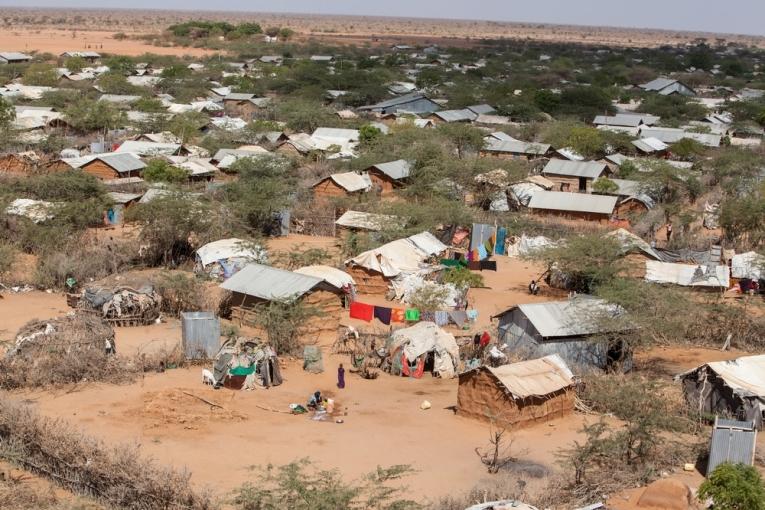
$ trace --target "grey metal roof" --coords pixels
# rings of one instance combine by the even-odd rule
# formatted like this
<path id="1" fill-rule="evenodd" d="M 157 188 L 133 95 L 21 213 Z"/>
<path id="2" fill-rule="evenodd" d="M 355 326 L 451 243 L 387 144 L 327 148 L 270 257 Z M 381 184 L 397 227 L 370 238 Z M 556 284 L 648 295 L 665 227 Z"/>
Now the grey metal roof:
<path id="1" fill-rule="evenodd" d="M 492 114 L 496 111 L 493 107 L 487 104 L 481 104 L 477 105 L 468 106 L 467 109 L 473 112 L 478 115 L 488 114 Z"/>
<path id="2" fill-rule="evenodd" d="M 94 158 L 102 161 L 119 173 L 128 173 L 128 172 L 140 170 L 146 167 L 146 164 L 132 154 L 128 153 L 111 153 L 99 155 L 97 158 Z"/>
<path id="3" fill-rule="evenodd" d="M 647 114 L 617 113 L 616 115 L 612 116 L 601 115 L 596 117 L 593 123 L 597 125 L 627 127 L 636 127 L 642 124 L 651 125 L 659 121 L 660 117 Z"/>
<path id="4" fill-rule="evenodd" d="M 581 177 L 592 179 L 597 179 L 602 173 L 608 169 L 607 164 L 589 161 L 572 161 L 556 159 L 551 159 L 542 171 L 542 175 L 555 175 Z"/>
<path id="5" fill-rule="evenodd" d="M 659 91 L 677 82 L 678 80 L 661 77 L 653 80 L 647 83 L 640 85 L 640 87 L 646 90 L 651 91 Z"/>
<path id="6" fill-rule="evenodd" d="M 321 283 L 322 279 L 259 264 L 249 264 L 219 286 L 223 289 L 244 294 L 266 300 L 281 301 L 296 297 L 300 297 Z"/>
<path id="7" fill-rule="evenodd" d="M 477 118 L 477 114 L 468 109 L 463 109 L 459 110 L 443 110 L 432 113 L 441 119 L 446 122 L 458 122 L 471 121 Z"/>
<path id="8" fill-rule="evenodd" d="M 568 300 L 551 302 L 522 304 L 512 307 L 498 316 L 504 315 L 516 309 L 520 310 L 543 338 L 557 338 L 586 336 L 604 332 L 605 323 L 601 320 L 606 317 L 618 317 L 623 315 L 624 311 L 619 307 L 588 295 L 580 295 Z M 624 328 L 631 327 L 624 323 Z M 609 324 L 609 327 L 617 326 Z"/>
<path id="9" fill-rule="evenodd" d="M 28 60 L 32 60 L 31 56 L 18 52 L 0 52 L 0 59 L 8 61 Z"/>
<path id="10" fill-rule="evenodd" d="M 416 92 L 397 97 L 372 105 L 360 107 L 359 110 L 385 109 L 390 107 L 397 106 L 421 100 L 433 101 L 422 93 Z"/>
<path id="11" fill-rule="evenodd" d="M 752 466 L 754 459 L 757 432 L 753 422 L 744 422 L 717 418 L 715 423 L 711 440 L 709 458 L 706 473 L 708 477 L 717 466 L 723 463 L 739 463 Z"/>
<path id="12" fill-rule="evenodd" d="M 597 195 L 578 193 L 538 190 L 530 199 L 528 207 L 534 209 L 603 214 L 611 215 L 618 200 L 617 196 Z"/>
<path id="13" fill-rule="evenodd" d="M 535 143 L 516 140 L 509 140 L 505 141 L 501 140 L 495 140 L 489 142 L 484 149 L 485 151 L 490 152 L 539 155 L 544 155 L 550 150 L 551 146 L 548 144 Z"/>
<path id="14" fill-rule="evenodd" d="M 402 159 L 395 161 L 373 165 L 371 168 L 377 169 L 392 179 L 397 180 L 408 178 L 410 175 L 412 167 L 412 163 Z"/>
<path id="15" fill-rule="evenodd" d="M 635 147 L 644 152 L 649 154 L 654 152 L 666 150 L 669 147 L 662 141 L 652 137 L 651 137 L 634 140 L 631 142 Z"/>

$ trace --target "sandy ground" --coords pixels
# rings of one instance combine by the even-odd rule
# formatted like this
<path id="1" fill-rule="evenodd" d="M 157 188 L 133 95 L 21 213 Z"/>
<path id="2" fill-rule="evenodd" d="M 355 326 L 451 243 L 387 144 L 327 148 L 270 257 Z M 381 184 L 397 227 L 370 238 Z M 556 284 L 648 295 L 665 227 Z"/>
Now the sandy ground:
<path id="1" fill-rule="evenodd" d="M 489 425 L 455 415 L 457 380 L 395 378 L 384 373 L 376 380 L 365 380 L 349 373 L 345 390 L 335 389 L 337 365 L 348 362 L 347 357 L 328 355 L 325 350 L 325 373 L 314 375 L 303 372 L 298 360 L 285 360 L 284 385 L 268 390 L 243 391 L 215 390 L 201 384 L 200 367 L 170 370 L 162 374 L 147 374 L 133 384 L 121 386 L 95 384 L 52 391 L 19 391 L 14 394 L 50 417 L 64 418 L 87 433 L 112 442 L 140 443 L 144 453 L 164 463 L 191 470 L 194 481 L 224 495 L 249 479 L 252 465 L 282 464 L 308 456 L 324 468 L 336 468 L 348 478 L 357 478 L 379 465 L 410 464 L 417 472 L 406 480 L 413 494 L 435 497 L 467 490 L 487 476 L 473 449 L 487 444 Z M 526 284 L 542 272 L 539 266 L 516 259 L 496 256 L 499 272 L 483 272 L 486 288 L 470 291 L 470 305 L 480 311 L 476 329 L 491 328 L 490 316 L 519 303 L 563 298 L 563 294 L 543 286 L 539 296 L 528 296 Z M 578 431 L 595 417 L 576 414 L 564 419 L 513 432 L 513 453 L 524 460 L 556 471 L 559 451 L 581 436 Z M 35 291 L 26 293 L 6 293 L 0 303 L 0 339 L 10 340 L 20 326 L 31 319 L 52 317 L 69 312 L 62 294 Z M 652 349 L 638 355 L 638 367 L 648 367 L 663 379 L 707 361 L 733 358 L 743 353 L 700 348 L 673 347 Z M 116 329 L 117 350 L 124 355 L 171 347 L 181 341 L 180 322 L 171 319 L 159 325 Z M 307 417 L 285 414 L 290 403 L 303 403 L 316 389 L 333 393 L 340 407 L 347 413 L 342 424 L 313 421 Z M 269 253 L 290 252 L 298 246 L 333 250 L 335 239 L 300 236 L 269 240 Z M 345 318 L 341 321 L 364 328 L 387 329 L 383 324 L 361 322 Z M 224 409 L 213 409 L 188 393 L 216 402 Z M 375 304 L 387 303 L 383 297 L 361 297 Z M 423 400 L 431 401 L 433 407 L 425 412 L 418 407 Z M 698 486 L 698 474 L 691 475 L 689 485 Z M 624 494 L 625 510 L 633 493 Z M 528 488 L 531 493 L 540 481 L 534 481 Z"/>
<path id="2" fill-rule="evenodd" d="M 82 51 L 87 49 L 101 53 L 107 53 L 134 56 L 150 53 L 162 55 L 193 56 L 203 56 L 215 52 L 197 48 L 161 47 L 150 44 L 143 41 L 130 39 L 118 40 L 113 38 L 115 31 L 75 31 L 62 29 L 14 27 L 15 28 L 0 30 L 0 47 L 3 51 L 40 52 L 47 52 L 58 55 L 66 51 Z"/>
<path id="3" fill-rule="evenodd" d="M 334 390 L 336 400 L 347 412 L 342 424 L 313 421 L 307 417 L 267 411 L 256 406 L 285 412 L 291 402 L 304 403 L 310 393 L 318 389 L 330 392 L 334 387 L 336 365 L 345 359 L 330 356 L 325 360 L 326 372 L 319 375 L 305 374 L 297 362 L 290 362 L 284 372 L 285 384 L 269 390 L 244 391 L 214 390 L 200 383 L 199 368 L 172 370 L 162 374 L 149 374 L 140 382 L 127 386 L 91 385 L 77 392 L 23 392 L 16 394 L 49 416 L 64 418 L 90 434 L 112 441 L 137 442 L 145 453 L 173 466 L 189 468 L 196 483 L 211 487 L 220 495 L 248 480 L 251 465 L 283 464 L 306 456 L 326 468 L 337 468 L 348 478 L 356 478 L 380 465 L 409 464 L 418 471 L 405 481 L 414 494 L 440 496 L 468 489 L 486 474 L 473 450 L 487 442 L 489 428 L 486 424 L 456 416 L 450 408 L 456 401 L 457 380 L 395 378 L 385 374 L 371 382 L 350 374 L 345 390 Z M 589 417 L 574 416 L 513 433 L 515 449 L 523 459 L 555 469 L 555 453 L 579 436 L 578 431 Z M 222 405 L 226 410 L 214 410 L 179 391 L 189 392 Z M 432 410 L 422 411 L 418 406 L 425 398 L 433 404 Z"/>

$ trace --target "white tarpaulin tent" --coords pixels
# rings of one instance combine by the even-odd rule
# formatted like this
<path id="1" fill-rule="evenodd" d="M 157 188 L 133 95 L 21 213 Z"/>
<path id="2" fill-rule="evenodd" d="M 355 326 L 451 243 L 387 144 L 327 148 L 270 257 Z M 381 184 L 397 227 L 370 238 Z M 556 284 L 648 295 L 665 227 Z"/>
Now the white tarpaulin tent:
<path id="1" fill-rule="evenodd" d="M 683 286 L 698 287 L 728 287 L 730 283 L 729 270 L 727 266 L 722 265 L 713 267 L 712 271 L 706 266 L 681 264 L 661 262 L 653 260 L 646 260 L 646 269 L 645 280 L 657 283 L 669 283 Z"/>
<path id="2" fill-rule="evenodd" d="M 434 352 L 434 372 L 438 372 L 441 378 L 451 378 L 455 376 L 455 371 L 459 358 L 459 348 L 453 335 L 449 334 L 432 322 L 423 321 L 411 327 L 397 330 L 392 335 L 392 344 L 389 351 L 394 352 L 401 348 L 408 362 L 413 362 L 419 357 L 429 352 Z"/>
<path id="3" fill-rule="evenodd" d="M 403 273 L 416 273 L 423 269 L 423 262 L 429 257 L 444 252 L 448 247 L 427 231 L 404 239 L 396 240 L 374 249 L 364 252 L 353 258 L 345 261 L 345 265 L 352 264 L 380 273 L 389 278 L 397 276 Z"/>
<path id="4" fill-rule="evenodd" d="M 731 273 L 733 277 L 741 279 L 745 278 L 754 279 L 761 279 L 765 273 L 765 256 L 752 251 L 750 252 L 732 255 L 731 264 Z"/>
<path id="5" fill-rule="evenodd" d="M 197 271 L 202 271 L 215 278 L 227 278 L 238 272 L 248 264 L 253 262 L 260 263 L 267 263 L 267 253 L 265 249 L 258 245 L 235 238 L 228 238 L 209 243 L 197 249 Z"/>
<path id="6" fill-rule="evenodd" d="M 266 251 L 261 247 L 237 238 L 230 238 L 216 241 L 207 244 L 201 247 L 196 251 L 202 265 L 206 266 L 214 262 L 236 258 L 243 258 L 253 262 L 266 263 Z"/>
<path id="7" fill-rule="evenodd" d="M 507 251 L 507 255 L 511 257 L 522 257 L 530 254 L 537 250 L 541 250 L 555 245 L 556 243 L 544 236 L 528 237 L 523 233 L 520 238 L 516 238 L 516 242 L 508 245 Z"/>
<path id="8" fill-rule="evenodd" d="M 355 286 L 356 284 L 352 277 L 347 273 L 336 268 L 324 265 L 313 265 L 297 269 L 293 272 L 316 277 L 322 279 L 331 285 L 339 289 L 341 289 L 347 285 Z"/>

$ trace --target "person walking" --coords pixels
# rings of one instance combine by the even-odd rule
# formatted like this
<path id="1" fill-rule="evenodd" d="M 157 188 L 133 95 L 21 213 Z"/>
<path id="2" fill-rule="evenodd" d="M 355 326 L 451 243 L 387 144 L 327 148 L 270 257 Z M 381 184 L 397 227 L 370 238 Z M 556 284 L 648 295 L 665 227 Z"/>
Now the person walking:
<path id="1" fill-rule="evenodd" d="M 345 382 L 344 378 L 345 372 L 342 362 L 338 368 L 337 376 L 338 380 L 337 385 L 338 388 L 343 389 L 345 386 Z"/>
<path id="2" fill-rule="evenodd" d="M 666 239 L 668 243 L 671 239 L 672 234 L 673 230 L 673 227 L 671 222 L 669 222 L 666 227 Z"/>

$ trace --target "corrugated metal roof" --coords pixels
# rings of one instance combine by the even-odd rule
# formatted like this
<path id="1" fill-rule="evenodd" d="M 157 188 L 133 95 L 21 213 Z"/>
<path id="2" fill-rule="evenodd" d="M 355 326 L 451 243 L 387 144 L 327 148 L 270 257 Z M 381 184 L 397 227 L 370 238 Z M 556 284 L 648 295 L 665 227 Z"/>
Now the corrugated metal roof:
<path id="1" fill-rule="evenodd" d="M 716 467 L 723 463 L 742 464 L 749 466 L 753 465 L 755 451 L 757 431 L 753 422 L 745 422 L 721 419 L 717 419 L 712 433 L 709 457 L 706 473 L 707 477 L 713 472 Z"/>
<path id="2" fill-rule="evenodd" d="M 555 175 L 581 177 L 592 179 L 596 179 L 602 175 L 608 168 L 605 163 L 601 163 L 589 161 L 571 161 L 556 159 L 551 159 L 542 171 L 542 175 Z"/>
<path id="3" fill-rule="evenodd" d="M 543 338 L 560 338 L 592 335 L 603 332 L 603 324 L 600 319 L 607 317 L 620 317 L 625 311 L 616 305 L 610 304 L 603 300 L 586 295 L 578 295 L 572 299 L 561 301 L 522 304 L 512 307 L 496 316 L 497 317 L 504 315 L 516 309 L 520 310 Z M 622 328 L 626 329 L 630 327 L 626 323 Z"/>
<path id="4" fill-rule="evenodd" d="M 371 168 L 375 168 L 392 179 L 397 180 L 408 178 L 411 172 L 412 163 L 402 159 L 395 161 L 373 165 Z"/>
<path id="5" fill-rule="evenodd" d="M 477 114 L 468 109 L 463 109 L 459 110 L 443 110 L 432 113 L 437 117 L 446 122 L 460 122 L 471 121 L 477 118 Z"/>
<path id="6" fill-rule="evenodd" d="M 335 139 L 351 142 L 350 141 L 359 141 L 359 131 L 355 129 L 331 128 L 323 127 L 319 127 L 310 135 L 314 138 Z"/>
<path id="7" fill-rule="evenodd" d="M 141 198 L 142 194 L 127 193 L 117 192 L 108 192 L 110 199 L 116 204 L 125 204 L 138 199 Z"/>
<path id="8" fill-rule="evenodd" d="M 415 92 L 377 103 L 373 105 L 365 106 L 358 109 L 363 110 L 383 109 L 408 103 L 414 102 L 420 100 L 425 100 L 432 101 L 422 93 L 416 92 Z"/>
<path id="9" fill-rule="evenodd" d="M 32 58 L 31 56 L 18 52 L 0 52 L 0 59 L 9 61 L 24 60 L 31 60 Z"/>
<path id="10" fill-rule="evenodd" d="M 520 399 L 532 396 L 544 396 L 574 385 L 573 375 L 563 360 L 556 353 L 542 358 L 518 362 L 497 367 L 482 367 L 477 370 L 485 369 L 490 372 L 507 390 L 513 398 Z"/>
<path id="11" fill-rule="evenodd" d="M 255 94 L 247 93 L 229 93 L 222 99 L 225 101 L 247 101 L 255 97 Z"/>
<path id="12" fill-rule="evenodd" d="M 718 134 L 706 133 L 698 133 L 686 131 L 678 128 L 652 127 L 644 127 L 640 129 L 640 136 L 644 138 L 650 137 L 655 138 L 665 143 L 670 144 L 674 143 L 684 138 L 692 139 L 704 145 L 712 147 L 719 147 L 721 142 L 722 136 Z"/>
<path id="13" fill-rule="evenodd" d="M 175 155 L 182 148 L 182 144 L 170 143 L 163 143 L 144 141 L 129 140 L 122 143 L 115 152 L 120 153 L 128 152 L 138 154 L 143 156 L 160 155 Z"/>
<path id="14" fill-rule="evenodd" d="M 68 164 L 73 168 L 81 168 L 95 160 L 102 161 L 119 173 L 125 173 L 140 170 L 146 167 L 146 164 L 133 154 L 125 152 L 121 153 L 114 153 L 92 154 L 75 158 L 66 158 L 61 160 Z"/>
<path id="15" fill-rule="evenodd" d="M 659 91 L 677 82 L 678 80 L 661 77 L 653 80 L 647 83 L 640 85 L 640 87 L 648 91 Z"/>
<path id="16" fill-rule="evenodd" d="M 649 154 L 654 152 L 661 151 L 668 149 L 668 145 L 658 139 L 654 137 L 645 137 L 631 142 L 635 147 L 644 152 Z"/>
<path id="17" fill-rule="evenodd" d="M 300 297 L 321 283 L 322 279 L 307 275 L 297 273 L 259 264 L 249 264 L 219 286 L 223 289 L 244 294 L 266 300 L 273 301 L 281 301 L 296 297 Z"/>
<path id="18" fill-rule="evenodd" d="M 544 155 L 549 151 L 551 146 L 548 144 L 535 143 L 516 140 L 489 140 L 483 151 L 492 152 L 538 155 Z"/>
<path id="19" fill-rule="evenodd" d="M 529 208 L 534 209 L 605 214 L 611 214 L 618 200 L 617 196 L 598 195 L 540 190 L 534 194 L 529 203 Z"/>
<path id="20" fill-rule="evenodd" d="M 497 111 L 493 107 L 487 104 L 480 104 L 476 105 L 468 106 L 467 109 L 473 112 L 478 115 L 489 115 Z"/>

